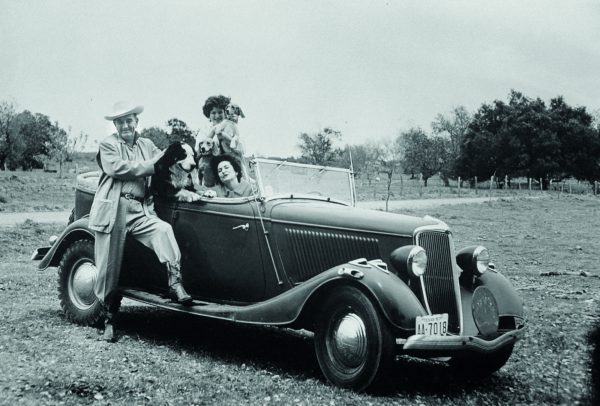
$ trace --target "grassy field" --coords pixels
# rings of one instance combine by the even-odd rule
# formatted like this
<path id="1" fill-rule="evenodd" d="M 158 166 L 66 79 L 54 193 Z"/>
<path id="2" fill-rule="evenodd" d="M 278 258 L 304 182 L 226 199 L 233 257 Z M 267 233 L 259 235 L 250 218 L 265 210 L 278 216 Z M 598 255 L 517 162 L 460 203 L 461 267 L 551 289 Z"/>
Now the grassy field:
<path id="1" fill-rule="evenodd" d="M 76 178 L 76 171 L 83 172 L 97 169 L 95 162 L 86 157 L 85 161 L 81 159 L 77 163 L 77 167 L 72 163 L 67 164 L 63 171 L 63 176 L 59 178 L 57 173 L 48 173 L 41 170 L 27 171 L 0 171 L 0 212 L 12 212 L 69 210 L 73 207 Z M 528 190 L 528 184 L 523 184 L 519 190 L 513 183 L 513 189 L 505 189 L 489 188 L 489 182 L 481 182 L 477 189 L 468 187 L 466 182 L 463 187 L 459 188 L 457 182 L 451 180 L 449 188 L 445 186 L 439 177 L 430 178 L 427 188 L 423 186 L 422 182 L 416 179 L 411 180 L 404 174 L 402 180 L 396 179 L 392 182 L 390 200 L 423 199 L 430 199 L 456 197 L 486 197 L 491 195 L 500 197 L 507 196 L 517 197 L 522 196 L 550 196 L 557 197 L 567 194 L 578 195 L 585 194 L 589 195 L 593 193 L 593 187 L 588 183 L 569 182 L 562 185 L 554 185 L 551 191 L 539 191 L 539 185 L 533 185 L 532 190 Z M 387 196 L 387 186 L 384 179 L 368 181 L 357 177 L 356 182 L 357 197 L 358 201 L 385 200 Z"/>
<path id="2" fill-rule="evenodd" d="M 66 163 L 63 167 L 62 177 L 59 177 L 59 173 L 45 172 L 41 169 L 29 171 L 0 171 L 0 212 L 56 211 L 69 209 L 73 208 L 77 171 L 82 172 L 96 170 L 97 166 L 89 154 L 84 155 L 75 162 Z"/>
<path id="3" fill-rule="evenodd" d="M 514 284 L 525 300 L 528 323 L 527 337 L 516 346 L 512 359 L 496 375 L 480 382 L 466 382 L 450 374 L 443 364 L 401 358 L 392 374 L 392 380 L 384 392 L 359 394 L 329 386 L 321 376 L 313 350 L 311 337 L 280 329 L 239 326 L 176 314 L 126 302 L 120 316 L 121 338 L 117 344 L 99 342 L 97 329 L 70 324 L 62 315 L 57 298 L 55 268 L 39 273 L 29 259 L 32 249 L 45 243 L 48 235 L 59 231 L 58 227 L 29 222 L 0 230 L 0 359 L 2 366 L 0 377 L 0 404 L 146 404 L 171 405 L 206 404 L 403 405 L 558 404 L 591 404 L 591 360 L 599 330 L 600 273 L 597 262 L 600 209 L 596 197 L 569 197 L 558 199 L 514 200 L 464 206 L 443 206 L 427 213 L 415 209 L 408 213 L 419 216 L 430 214 L 445 220 L 453 228 L 458 247 L 480 243 L 488 247 L 497 266 Z"/>

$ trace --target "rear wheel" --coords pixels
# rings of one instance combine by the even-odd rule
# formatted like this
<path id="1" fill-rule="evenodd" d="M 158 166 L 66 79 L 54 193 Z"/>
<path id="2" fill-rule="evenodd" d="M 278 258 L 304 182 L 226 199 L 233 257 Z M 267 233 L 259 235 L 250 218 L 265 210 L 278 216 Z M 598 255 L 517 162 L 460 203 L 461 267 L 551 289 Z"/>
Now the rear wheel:
<path id="1" fill-rule="evenodd" d="M 344 286 L 333 291 L 323 302 L 316 319 L 315 330 L 315 349 L 320 368 L 327 379 L 335 385 L 361 391 L 375 383 L 383 376 L 393 360 L 394 341 L 388 326 L 368 297 L 358 289 L 350 286 Z"/>
<path id="2" fill-rule="evenodd" d="M 514 348 L 514 344 L 510 344 L 491 354 L 468 353 L 451 358 L 449 362 L 451 368 L 455 369 L 457 373 L 467 378 L 476 379 L 483 379 L 491 375 L 504 366 L 510 357 Z"/>
<path id="3" fill-rule="evenodd" d="M 68 320 L 81 325 L 98 325 L 104 316 L 104 309 L 101 303 L 94 294 L 94 285 L 97 278 L 97 271 L 94 259 L 94 242 L 87 239 L 76 241 L 69 246 L 63 255 L 58 268 L 58 290 L 61 307 Z"/>

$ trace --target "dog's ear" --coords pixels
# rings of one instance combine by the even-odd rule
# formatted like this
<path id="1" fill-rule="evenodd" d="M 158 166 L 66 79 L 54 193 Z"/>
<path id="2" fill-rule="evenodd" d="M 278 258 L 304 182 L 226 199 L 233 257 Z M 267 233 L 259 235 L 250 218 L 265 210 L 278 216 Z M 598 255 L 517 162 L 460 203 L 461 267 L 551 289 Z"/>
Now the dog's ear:
<path id="1" fill-rule="evenodd" d="M 245 118 L 245 116 L 242 110 L 239 106 L 236 105 L 237 110 L 239 117 L 244 118 Z"/>
<path id="2" fill-rule="evenodd" d="M 169 146 L 162 157 L 156 162 L 155 167 L 155 172 L 161 169 L 167 168 L 186 157 L 186 153 L 181 143 L 180 142 L 176 142 L 169 145 Z"/>

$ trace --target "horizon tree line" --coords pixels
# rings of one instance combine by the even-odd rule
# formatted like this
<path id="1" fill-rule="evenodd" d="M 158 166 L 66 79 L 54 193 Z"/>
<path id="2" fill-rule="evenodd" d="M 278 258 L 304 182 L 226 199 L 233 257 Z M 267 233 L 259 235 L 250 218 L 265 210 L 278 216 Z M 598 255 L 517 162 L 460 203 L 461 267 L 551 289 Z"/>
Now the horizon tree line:
<path id="1" fill-rule="evenodd" d="M 547 104 L 539 98 L 530 98 L 512 89 L 507 101 L 497 100 L 482 104 L 473 115 L 463 106 L 454 107 L 448 114 L 437 114 L 432 121 L 430 130 L 414 127 L 401 131 L 394 137 L 375 139 L 370 135 L 370 141 L 355 145 L 337 146 L 342 140 L 342 133 L 330 126 L 313 133 L 304 132 L 298 135 L 299 156 L 284 158 L 290 161 L 345 167 L 353 166 L 354 171 L 370 183 L 382 175 L 391 184 L 392 177 L 401 173 L 421 178 L 424 187 L 432 176 L 438 175 L 448 187 L 450 180 L 460 179 L 471 182 L 475 179 L 506 178 L 511 179 L 519 177 L 542 179 L 542 188 L 547 189 L 550 180 L 561 180 L 570 177 L 592 183 L 600 178 L 600 110 L 589 112 L 584 106 L 576 107 L 569 106 L 561 95 L 554 98 Z M 57 163 L 61 171 L 63 163 L 71 160 L 74 153 L 84 147 L 88 138 L 83 132 L 75 136 L 45 115 L 28 111 L 17 112 L 13 104 L 0 100 L 0 170 L 31 169 L 43 168 L 50 162 Z M 167 130 L 157 127 L 144 128 L 140 134 L 153 140 L 157 147 L 163 149 L 176 140 L 194 144 L 195 133 L 183 120 L 172 118 L 166 124 Z"/>

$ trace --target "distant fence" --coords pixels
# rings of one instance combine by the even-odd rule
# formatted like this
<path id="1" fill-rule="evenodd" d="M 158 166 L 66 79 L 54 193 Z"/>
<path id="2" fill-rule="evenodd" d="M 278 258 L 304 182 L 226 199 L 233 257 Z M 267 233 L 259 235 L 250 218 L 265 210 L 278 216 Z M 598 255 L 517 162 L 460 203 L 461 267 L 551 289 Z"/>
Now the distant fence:
<path id="1" fill-rule="evenodd" d="M 447 185 L 442 179 L 436 176 L 429 179 L 426 187 L 420 178 L 416 177 L 412 178 L 407 175 L 398 175 L 393 178 L 390 188 L 390 198 L 394 200 L 403 199 L 446 197 L 489 196 L 507 196 L 530 195 L 542 192 L 557 194 L 577 194 L 600 195 L 600 180 L 592 183 L 570 179 L 559 181 L 551 181 L 547 183 L 547 190 L 542 189 L 542 179 L 524 178 L 501 178 L 493 177 L 483 180 L 475 177 L 468 180 L 457 179 L 449 181 Z M 387 196 L 387 179 L 383 178 L 364 179 L 359 176 L 355 179 L 358 200 L 382 200 Z"/>

